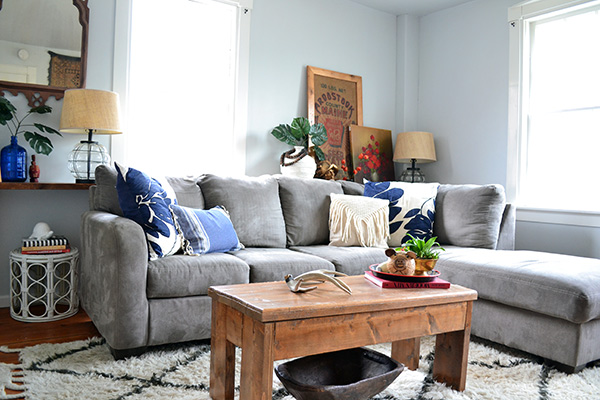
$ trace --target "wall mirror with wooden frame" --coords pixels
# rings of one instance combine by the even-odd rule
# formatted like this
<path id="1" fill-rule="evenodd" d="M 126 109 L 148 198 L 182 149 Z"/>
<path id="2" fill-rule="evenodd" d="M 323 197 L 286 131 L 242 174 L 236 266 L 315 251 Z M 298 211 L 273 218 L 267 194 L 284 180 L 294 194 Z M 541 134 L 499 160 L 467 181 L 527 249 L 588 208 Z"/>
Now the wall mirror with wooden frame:
<path id="1" fill-rule="evenodd" d="M 62 98 L 66 89 L 85 87 L 87 57 L 89 15 L 88 0 L 0 0 L 0 94 L 10 93 L 16 96 L 21 92 L 25 95 L 30 106 L 43 105 L 52 95 L 58 100 Z"/>

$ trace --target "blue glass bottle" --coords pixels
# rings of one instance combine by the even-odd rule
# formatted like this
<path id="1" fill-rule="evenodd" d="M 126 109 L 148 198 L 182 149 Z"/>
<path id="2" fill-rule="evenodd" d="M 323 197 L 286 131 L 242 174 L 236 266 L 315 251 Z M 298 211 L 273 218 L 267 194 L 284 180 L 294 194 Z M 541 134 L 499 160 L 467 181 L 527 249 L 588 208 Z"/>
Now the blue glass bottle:
<path id="1" fill-rule="evenodd" d="M 24 182 L 27 178 L 27 151 L 17 143 L 17 136 L 11 136 L 11 144 L 1 149 L 0 156 L 1 160 L 0 165 L 2 181 L 5 182 Z"/>

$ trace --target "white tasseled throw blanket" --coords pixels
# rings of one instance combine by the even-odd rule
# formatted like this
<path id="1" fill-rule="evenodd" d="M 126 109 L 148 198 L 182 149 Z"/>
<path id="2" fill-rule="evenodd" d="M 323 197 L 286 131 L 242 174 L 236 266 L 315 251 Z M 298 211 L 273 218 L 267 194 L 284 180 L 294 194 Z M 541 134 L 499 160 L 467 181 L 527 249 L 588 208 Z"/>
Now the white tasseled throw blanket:
<path id="1" fill-rule="evenodd" d="M 335 194 L 331 193 L 331 199 L 329 225 L 331 245 L 342 246 L 387 247 L 387 240 L 389 236 L 389 201 L 381 199 L 360 196 Z"/>

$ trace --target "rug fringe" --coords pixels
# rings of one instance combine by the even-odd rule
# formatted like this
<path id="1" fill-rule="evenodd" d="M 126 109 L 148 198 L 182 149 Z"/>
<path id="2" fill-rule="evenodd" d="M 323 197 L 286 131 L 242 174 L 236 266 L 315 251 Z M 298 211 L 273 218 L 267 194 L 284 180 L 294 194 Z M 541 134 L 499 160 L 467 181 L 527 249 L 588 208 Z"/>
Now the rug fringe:
<path id="1" fill-rule="evenodd" d="M 19 348 L 9 348 L 6 346 L 0 346 L 0 352 L 7 353 L 18 353 L 23 349 Z"/>
<path id="2" fill-rule="evenodd" d="M 25 395 L 25 387 L 16 383 L 24 383 L 24 377 L 23 366 L 20 364 L 8 364 L 0 363 L 0 399 L 24 399 Z M 7 394 L 6 389 L 23 392 L 19 394 Z"/>

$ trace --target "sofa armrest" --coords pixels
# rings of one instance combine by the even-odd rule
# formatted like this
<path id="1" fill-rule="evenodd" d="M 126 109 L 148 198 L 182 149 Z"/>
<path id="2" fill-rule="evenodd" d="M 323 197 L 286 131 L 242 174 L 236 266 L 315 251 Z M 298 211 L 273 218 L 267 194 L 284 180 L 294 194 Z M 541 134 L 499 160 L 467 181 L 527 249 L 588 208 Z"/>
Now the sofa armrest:
<path id="1" fill-rule="evenodd" d="M 500 227 L 499 235 L 496 247 L 497 250 L 514 250 L 515 248 L 516 215 L 516 206 L 512 204 L 507 203 L 504 210 L 502 219 Z"/>
<path id="2" fill-rule="evenodd" d="M 82 306 L 88 314 L 99 331 L 113 349 L 131 349 L 146 346 L 148 339 L 148 302 L 146 292 L 148 261 L 148 252 L 146 239 L 141 227 L 132 220 L 102 211 L 87 211 L 82 215 L 81 226 L 81 245 L 82 249 L 79 270 L 79 295 Z"/>

